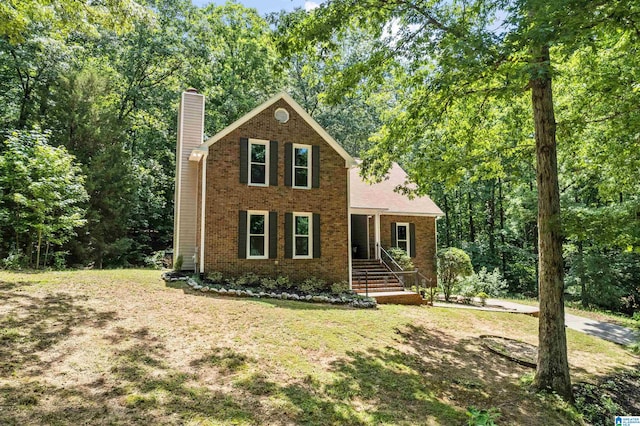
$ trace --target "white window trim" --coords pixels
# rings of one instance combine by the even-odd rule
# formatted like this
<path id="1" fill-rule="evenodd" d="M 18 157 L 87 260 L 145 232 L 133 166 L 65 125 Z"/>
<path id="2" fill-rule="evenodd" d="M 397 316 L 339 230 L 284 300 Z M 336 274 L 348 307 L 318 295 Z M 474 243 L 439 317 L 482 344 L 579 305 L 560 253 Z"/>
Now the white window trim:
<path id="1" fill-rule="evenodd" d="M 293 259 L 313 259 L 313 213 L 301 212 L 293 212 L 293 228 L 292 233 Z M 304 237 L 305 235 L 308 239 L 308 255 L 296 255 L 296 236 Z M 296 233 L 296 217 L 308 217 L 308 235 L 300 234 Z"/>
<path id="2" fill-rule="evenodd" d="M 247 255 L 247 259 L 268 259 L 269 241 L 269 211 L 257 211 L 253 210 L 251 211 L 247 211 L 247 243 L 246 247 Z M 251 249 L 250 240 L 252 235 L 257 236 L 264 236 L 264 255 L 260 256 L 251 255 Z M 260 215 L 264 216 L 264 234 L 250 234 L 251 220 L 252 215 L 258 216 Z"/>
<path id="3" fill-rule="evenodd" d="M 258 139 L 250 139 L 249 140 L 247 166 L 248 164 L 248 177 L 247 181 L 249 186 L 269 187 L 269 178 L 270 172 L 269 168 L 270 162 L 270 141 L 266 140 Z M 251 157 L 251 145 L 265 145 L 265 183 L 254 183 L 250 180 L 252 179 L 251 168 L 252 164 L 263 164 L 261 163 L 253 163 Z"/>
<path id="4" fill-rule="evenodd" d="M 406 251 L 408 256 L 412 257 L 410 242 L 411 240 L 410 229 L 410 224 L 408 223 L 396 223 L 396 243 L 397 247 L 400 247 L 399 242 L 402 241 L 406 241 L 406 245 L 407 249 Z M 399 237 L 398 228 L 403 226 L 406 227 L 406 240 L 400 240 Z"/>
<path id="5" fill-rule="evenodd" d="M 312 175 L 311 177 L 312 169 L 311 165 L 312 161 L 312 146 L 303 144 L 293 144 L 292 151 L 292 187 L 299 189 L 311 189 Z M 295 172 L 297 168 L 303 169 L 304 167 L 295 165 L 296 152 L 296 148 L 307 148 L 307 167 L 306 165 L 307 173 L 307 186 L 297 186 L 295 179 L 296 175 Z"/>

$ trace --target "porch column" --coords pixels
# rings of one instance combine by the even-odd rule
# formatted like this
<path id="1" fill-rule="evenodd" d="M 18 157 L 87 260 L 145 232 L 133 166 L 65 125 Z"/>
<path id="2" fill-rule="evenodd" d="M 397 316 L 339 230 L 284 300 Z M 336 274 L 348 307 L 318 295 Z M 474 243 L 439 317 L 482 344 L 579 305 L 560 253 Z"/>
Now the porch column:
<path id="1" fill-rule="evenodd" d="M 380 248 L 381 244 L 380 235 L 380 213 L 376 212 L 375 216 L 374 225 L 375 231 L 374 229 L 375 247 L 376 247 L 375 252 L 375 259 L 380 259 Z"/>

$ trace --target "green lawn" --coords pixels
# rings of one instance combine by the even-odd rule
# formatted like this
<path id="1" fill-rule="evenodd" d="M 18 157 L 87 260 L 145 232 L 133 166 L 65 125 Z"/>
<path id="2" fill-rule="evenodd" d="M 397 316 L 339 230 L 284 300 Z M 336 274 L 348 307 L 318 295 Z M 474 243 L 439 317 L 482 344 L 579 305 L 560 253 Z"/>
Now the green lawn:
<path id="1" fill-rule="evenodd" d="M 466 424 L 466 407 L 497 408 L 502 413 L 498 424 L 559 425 L 580 423 L 576 416 L 553 398 L 542 398 L 528 391 L 520 382 L 532 371 L 486 352 L 475 339 L 482 334 L 495 334 L 537 344 L 537 319 L 525 315 L 423 307 L 384 306 L 372 311 L 297 302 L 220 298 L 165 285 L 158 271 L 133 270 L 34 273 L 28 274 L 0 272 L 0 424 L 355 424 Z M 567 330 L 573 380 L 592 380 L 616 370 L 636 367 L 640 360 L 614 344 Z"/>

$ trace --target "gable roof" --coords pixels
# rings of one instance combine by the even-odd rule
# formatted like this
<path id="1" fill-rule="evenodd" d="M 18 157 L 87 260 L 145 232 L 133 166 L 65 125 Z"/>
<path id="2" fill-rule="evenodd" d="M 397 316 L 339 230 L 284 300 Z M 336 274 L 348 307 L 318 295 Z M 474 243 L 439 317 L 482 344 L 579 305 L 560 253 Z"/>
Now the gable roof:
<path id="1" fill-rule="evenodd" d="M 206 149 L 230 133 L 256 116 L 267 108 L 276 103 L 277 101 L 282 100 L 288 104 L 296 113 L 302 117 L 309 126 L 321 136 L 323 140 L 333 148 L 345 161 L 345 167 L 351 167 L 356 165 L 356 161 L 347 153 L 345 149 L 321 127 L 291 96 L 284 92 L 281 92 L 255 108 L 204 142 L 197 150 L 202 150 Z"/>
<path id="2" fill-rule="evenodd" d="M 360 167 L 355 167 L 350 170 L 350 204 L 351 208 L 355 208 L 377 210 L 383 210 L 383 213 L 390 214 L 399 214 L 433 216 L 443 216 L 444 214 L 440 208 L 427 196 L 415 197 L 411 199 L 407 196 L 395 191 L 395 187 L 406 184 L 407 177 L 406 173 L 397 163 L 393 163 L 386 180 L 376 183 L 371 184 L 363 180 L 360 174 Z"/>

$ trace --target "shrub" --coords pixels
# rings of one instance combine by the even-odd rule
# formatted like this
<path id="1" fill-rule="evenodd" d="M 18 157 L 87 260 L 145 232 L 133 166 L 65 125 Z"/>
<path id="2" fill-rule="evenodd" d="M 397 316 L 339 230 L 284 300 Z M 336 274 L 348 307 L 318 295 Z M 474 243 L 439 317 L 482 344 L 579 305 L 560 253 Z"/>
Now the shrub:
<path id="1" fill-rule="evenodd" d="M 334 283 L 331 286 L 331 292 L 334 294 L 340 294 L 345 293 L 349 291 L 349 285 L 347 281 L 342 281 Z"/>
<path id="2" fill-rule="evenodd" d="M 488 273 L 486 268 L 482 267 L 478 273 L 473 273 L 461 280 L 461 287 L 470 289 L 468 291 L 472 293 L 485 293 L 490 296 L 501 296 L 505 294 L 508 286 L 497 268 Z"/>
<path id="3" fill-rule="evenodd" d="M 298 287 L 299 290 L 305 293 L 309 294 L 314 293 L 318 293 L 326 290 L 326 283 L 324 280 L 313 277 L 309 277 L 301 283 Z"/>
<path id="4" fill-rule="evenodd" d="M 144 258 L 144 262 L 146 267 L 148 267 L 156 269 L 161 269 L 163 266 L 164 255 L 164 251 L 156 251 L 151 255 Z"/>
<path id="5" fill-rule="evenodd" d="M 182 270 L 183 262 L 183 256 L 181 255 L 179 255 L 175 261 L 174 264 L 174 271 L 178 271 L 178 272 Z"/>
<path id="6" fill-rule="evenodd" d="M 446 300 L 448 302 L 452 291 L 461 278 L 470 275 L 473 271 L 470 258 L 463 250 L 456 248 L 450 248 L 439 251 L 437 255 L 438 265 L 438 273 L 440 282 Z"/>
<path id="7" fill-rule="evenodd" d="M 285 289 L 290 287 L 290 282 L 288 277 L 284 276 L 278 276 L 277 278 L 265 277 L 261 278 L 260 283 L 261 287 L 267 290 L 281 289 Z"/>
<path id="8" fill-rule="evenodd" d="M 470 426 L 492 426 L 496 424 L 494 421 L 501 415 L 498 410 L 494 408 L 487 410 L 481 410 L 472 406 L 467 408 L 468 424 Z"/>
<path id="9" fill-rule="evenodd" d="M 404 249 L 398 247 L 394 247 L 389 249 L 389 254 L 398 265 L 405 271 L 414 269 L 414 265 L 410 257 Z"/>
<path id="10" fill-rule="evenodd" d="M 261 278 L 259 276 L 252 272 L 247 272 L 240 277 L 235 280 L 235 284 L 241 286 L 259 286 L 261 282 Z"/>
<path id="11" fill-rule="evenodd" d="M 18 270 L 23 268 L 28 265 L 28 258 L 20 251 L 12 251 L 8 256 L 0 261 L 0 266 L 5 269 L 14 270 Z"/>
<path id="12" fill-rule="evenodd" d="M 215 271 L 207 274 L 206 278 L 210 281 L 216 283 L 222 283 L 224 278 L 222 273 L 217 271 Z"/>

